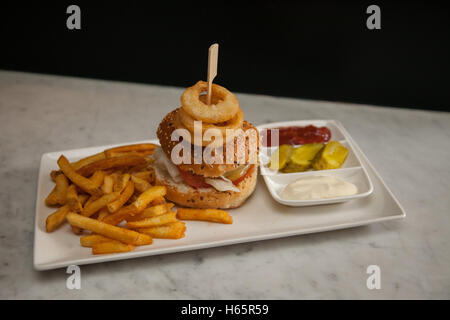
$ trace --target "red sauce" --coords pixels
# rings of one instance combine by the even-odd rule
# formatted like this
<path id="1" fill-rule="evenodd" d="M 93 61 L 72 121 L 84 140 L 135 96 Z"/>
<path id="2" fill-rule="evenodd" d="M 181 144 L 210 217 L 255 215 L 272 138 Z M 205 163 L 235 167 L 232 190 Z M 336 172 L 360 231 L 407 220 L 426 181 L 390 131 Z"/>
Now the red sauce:
<path id="1" fill-rule="evenodd" d="M 277 146 L 276 142 L 272 143 L 271 134 L 271 130 L 275 129 L 279 130 L 279 145 L 286 144 L 299 145 L 313 143 L 322 143 L 327 142 L 331 139 L 331 134 L 330 130 L 326 127 L 318 127 L 311 125 L 303 127 L 299 126 L 284 127 L 262 130 L 263 143 L 265 141 L 264 137 L 267 136 L 267 142 L 265 146 Z"/>

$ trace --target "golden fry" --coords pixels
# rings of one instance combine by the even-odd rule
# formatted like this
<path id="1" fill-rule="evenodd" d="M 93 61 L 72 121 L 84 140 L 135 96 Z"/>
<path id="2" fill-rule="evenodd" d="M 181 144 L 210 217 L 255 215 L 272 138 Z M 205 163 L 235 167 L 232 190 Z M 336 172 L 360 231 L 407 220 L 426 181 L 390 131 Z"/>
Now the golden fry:
<path id="1" fill-rule="evenodd" d="M 197 209 L 177 208 L 177 218 L 181 220 L 197 220 L 214 222 L 228 224 L 232 224 L 233 221 L 231 216 L 226 211 L 217 209 Z"/>
<path id="2" fill-rule="evenodd" d="M 96 244 L 104 242 L 115 241 L 115 240 L 110 239 L 101 235 L 93 234 L 92 235 L 88 235 L 81 237 L 80 238 L 80 242 L 81 246 L 86 247 L 91 247 L 95 245 Z"/>
<path id="3" fill-rule="evenodd" d="M 69 186 L 69 182 L 64 174 L 60 174 L 56 176 L 55 180 L 56 186 L 55 193 L 55 197 L 58 203 L 58 204 L 63 205 L 66 203 L 66 198 L 67 190 Z"/>
<path id="4" fill-rule="evenodd" d="M 147 190 L 151 187 L 151 184 L 149 182 L 134 175 L 132 175 L 131 178 L 135 185 L 136 190 L 141 193 Z"/>
<path id="5" fill-rule="evenodd" d="M 134 184 L 132 181 L 128 181 L 127 185 L 126 186 L 115 201 L 108 203 L 107 208 L 110 213 L 113 213 L 120 209 L 128 200 L 133 194 L 134 192 Z"/>
<path id="6" fill-rule="evenodd" d="M 157 197 L 150 202 L 150 205 L 153 206 L 166 203 L 166 201 L 164 197 L 163 196 L 159 196 Z"/>
<path id="7" fill-rule="evenodd" d="M 71 163 L 71 165 L 74 170 L 78 170 L 83 167 L 89 164 L 106 158 L 104 152 L 100 152 L 91 156 L 81 159 L 75 162 Z"/>
<path id="8" fill-rule="evenodd" d="M 124 146 L 116 147 L 108 149 L 104 151 L 104 152 L 107 158 L 112 157 L 121 153 L 125 153 L 134 152 L 142 154 L 152 154 L 157 145 L 149 143 L 144 143 L 142 144 L 126 145 Z"/>
<path id="9" fill-rule="evenodd" d="M 71 212 L 69 212 L 66 217 L 70 224 L 79 228 L 86 229 L 109 238 L 123 242 L 129 244 L 137 245 L 152 244 L 152 238 L 147 235 L 123 228 L 118 227 L 93 219 Z"/>
<path id="10" fill-rule="evenodd" d="M 66 202 L 72 212 L 80 213 L 82 209 L 82 206 L 78 196 L 77 190 L 75 185 L 73 184 L 68 187 L 66 195 Z"/>
<path id="11" fill-rule="evenodd" d="M 112 192 L 113 192 L 114 179 L 113 176 L 109 175 L 108 175 L 106 176 L 105 176 L 103 184 L 101 188 L 104 194 L 108 194 Z"/>
<path id="12" fill-rule="evenodd" d="M 143 228 L 162 225 L 176 221 L 176 213 L 174 212 L 169 212 L 164 214 L 150 218 L 142 219 L 144 220 L 126 222 L 127 227 L 134 228 Z"/>
<path id="13" fill-rule="evenodd" d="M 92 247 L 92 253 L 95 254 L 107 254 L 116 253 L 127 252 L 131 251 L 136 247 L 134 246 L 129 244 L 125 244 L 117 241 L 110 241 L 108 242 L 103 242 L 96 244 Z"/>
<path id="14" fill-rule="evenodd" d="M 88 217 L 92 215 L 111 202 L 116 200 L 120 195 L 117 191 L 112 193 L 103 195 L 103 196 L 93 201 L 84 207 L 82 211 L 82 215 Z"/>
<path id="15" fill-rule="evenodd" d="M 115 182 L 113 187 L 113 191 L 116 192 L 122 192 L 127 185 L 127 184 L 130 179 L 130 174 L 126 173 L 115 177 Z"/>
<path id="16" fill-rule="evenodd" d="M 95 171 L 93 175 L 90 178 L 90 179 L 96 187 L 100 187 L 103 184 L 106 174 L 104 171 L 98 170 L 99 171 Z"/>
<path id="17" fill-rule="evenodd" d="M 165 225 L 145 228 L 138 229 L 139 232 L 152 236 L 152 238 L 175 239 L 183 238 L 185 230 L 186 230 L 185 223 L 180 221 L 176 221 Z"/>
<path id="18" fill-rule="evenodd" d="M 110 215 L 109 211 L 108 211 L 107 207 L 103 207 L 98 213 L 98 215 L 97 220 L 102 221 L 108 216 Z"/>
<path id="19" fill-rule="evenodd" d="M 146 161 L 143 157 L 136 155 L 129 155 L 131 156 L 116 157 L 112 158 L 108 158 L 91 163 L 77 170 L 78 173 L 83 176 L 89 176 L 98 170 L 103 170 L 123 168 L 133 166 L 141 165 L 146 163 Z"/>
<path id="20" fill-rule="evenodd" d="M 162 204 L 146 208 L 145 210 L 140 213 L 127 219 L 128 222 L 142 220 L 146 218 L 150 218 L 164 214 L 170 211 L 171 209 L 174 205 L 173 203 L 165 203 L 163 204 Z"/>
<path id="21" fill-rule="evenodd" d="M 154 171 L 147 170 L 145 171 L 141 171 L 132 173 L 132 176 L 142 179 L 146 181 L 151 184 L 154 183 Z"/>
<path id="22" fill-rule="evenodd" d="M 116 212 L 112 214 L 111 214 L 104 218 L 103 222 L 108 223 L 106 224 L 116 225 L 120 223 L 125 220 L 127 220 L 131 217 L 137 214 L 138 212 L 137 208 L 133 205 L 128 205 L 130 206 L 123 207 Z"/>
<path id="23" fill-rule="evenodd" d="M 48 206 L 55 206 L 59 205 L 58 198 L 57 200 L 56 193 L 56 185 L 48 195 L 46 199 L 45 200 L 45 204 Z"/>
<path id="24" fill-rule="evenodd" d="M 71 166 L 69 162 L 65 156 L 61 155 L 58 161 L 58 165 L 63 172 L 66 177 L 70 180 L 82 190 L 92 195 L 99 196 L 102 194 L 101 190 L 97 187 L 95 185 L 91 180 L 82 176 L 75 171 Z"/>
<path id="25" fill-rule="evenodd" d="M 66 216 L 70 211 L 69 205 L 65 205 L 59 208 L 59 209 L 48 216 L 46 220 L 46 231 L 48 232 L 52 232 L 58 228 L 63 222 L 66 217 Z"/>
<path id="26" fill-rule="evenodd" d="M 148 204 L 156 198 L 159 197 L 163 197 L 166 193 L 166 188 L 163 186 L 154 186 L 152 187 L 141 194 L 138 197 L 133 203 L 134 206 L 140 211 L 146 208 Z"/>

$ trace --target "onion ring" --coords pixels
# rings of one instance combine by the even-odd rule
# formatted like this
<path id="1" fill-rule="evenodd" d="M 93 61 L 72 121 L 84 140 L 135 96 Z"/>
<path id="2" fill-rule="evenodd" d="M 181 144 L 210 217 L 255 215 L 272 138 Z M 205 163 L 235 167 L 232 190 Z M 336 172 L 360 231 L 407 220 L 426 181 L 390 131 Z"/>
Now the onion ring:
<path id="1" fill-rule="evenodd" d="M 206 131 L 210 129 L 216 129 L 220 131 L 223 137 L 225 137 L 227 129 L 235 130 L 241 128 L 243 124 L 244 119 L 244 115 L 241 109 L 239 108 L 235 116 L 231 119 L 225 122 L 218 124 L 202 123 L 202 135 Z M 178 112 L 179 118 L 182 124 L 192 133 L 194 133 L 194 123 L 195 119 L 191 117 L 188 113 L 184 111 L 181 107 Z"/>
<path id="2" fill-rule="evenodd" d="M 195 84 L 184 91 L 180 99 L 183 110 L 196 120 L 200 120 L 209 123 L 219 123 L 227 121 L 234 118 L 239 108 L 239 103 L 235 95 L 225 88 L 215 84 L 212 85 L 212 101 L 217 100 L 216 104 L 207 105 L 200 98 L 201 93 L 207 90 L 207 82 L 200 81 Z"/>

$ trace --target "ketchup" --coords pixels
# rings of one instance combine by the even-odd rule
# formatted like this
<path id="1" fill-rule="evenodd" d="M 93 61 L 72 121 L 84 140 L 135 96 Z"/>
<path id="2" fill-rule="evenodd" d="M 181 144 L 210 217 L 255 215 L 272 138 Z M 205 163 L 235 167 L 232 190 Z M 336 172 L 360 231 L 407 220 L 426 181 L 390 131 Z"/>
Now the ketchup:
<path id="1" fill-rule="evenodd" d="M 300 126 L 283 127 L 270 129 L 266 129 L 262 131 L 262 137 L 267 136 L 267 142 L 265 146 L 269 147 L 272 146 L 277 146 L 275 141 L 272 145 L 271 136 L 271 130 L 275 129 L 279 129 L 279 145 L 286 144 L 296 145 L 300 145 L 314 143 L 322 143 L 327 142 L 331 139 L 331 134 L 330 130 L 326 127 L 317 127 L 313 125 L 309 125 L 304 127 Z"/>

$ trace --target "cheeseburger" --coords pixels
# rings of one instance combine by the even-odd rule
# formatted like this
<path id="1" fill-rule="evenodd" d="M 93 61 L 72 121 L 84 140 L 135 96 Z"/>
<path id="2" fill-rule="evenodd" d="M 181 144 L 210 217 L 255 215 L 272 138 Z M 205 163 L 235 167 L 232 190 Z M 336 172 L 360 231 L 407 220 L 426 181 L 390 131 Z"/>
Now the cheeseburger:
<path id="1" fill-rule="evenodd" d="M 181 107 L 172 111 L 164 117 L 157 130 L 157 134 L 161 147 L 157 148 L 153 155 L 156 184 L 165 186 L 167 190 L 166 198 L 171 201 L 181 206 L 196 208 L 219 208 L 224 209 L 240 207 L 256 188 L 259 145 L 258 131 L 249 123 L 244 120 L 244 115 L 234 94 L 219 85 L 212 84 L 210 105 L 206 101 L 207 82 L 200 81 L 186 90 L 181 97 Z"/>

